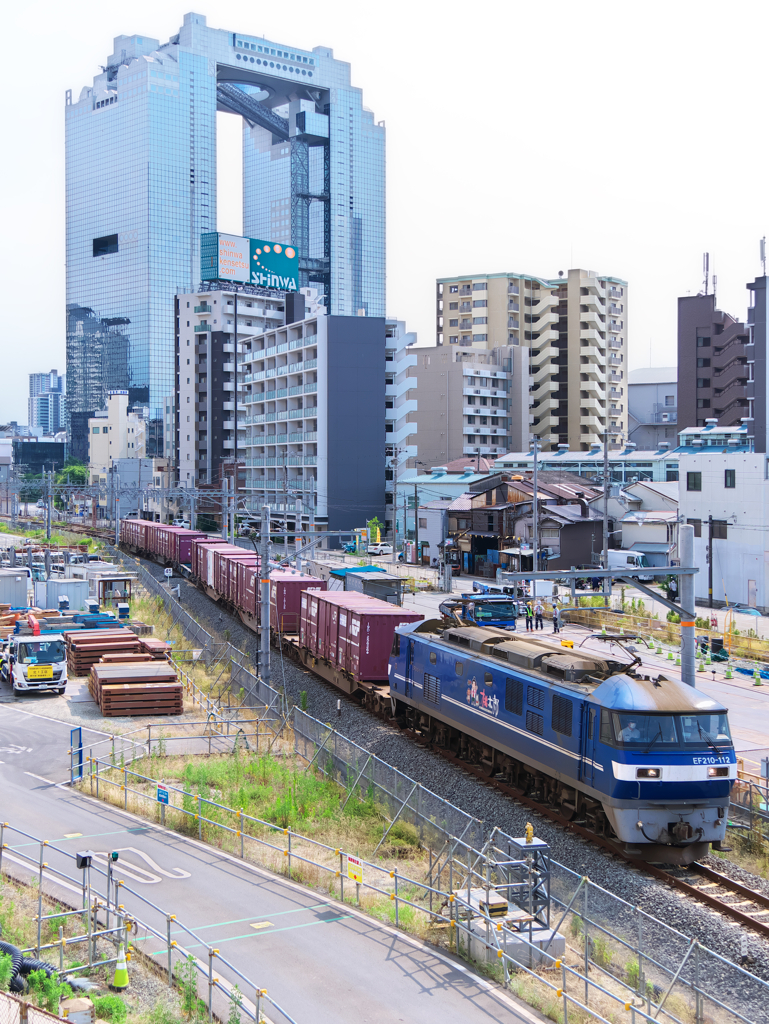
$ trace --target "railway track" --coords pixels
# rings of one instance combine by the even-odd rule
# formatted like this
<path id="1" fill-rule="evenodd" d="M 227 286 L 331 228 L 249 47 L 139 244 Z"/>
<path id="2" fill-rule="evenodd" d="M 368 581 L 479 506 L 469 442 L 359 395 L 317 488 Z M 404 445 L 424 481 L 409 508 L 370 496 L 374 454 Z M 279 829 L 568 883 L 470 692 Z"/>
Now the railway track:
<path id="1" fill-rule="evenodd" d="M 655 877 L 670 887 L 706 905 L 715 911 L 764 936 L 769 939 L 769 896 L 734 880 L 706 865 L 696 862 L 686 867 L 663 868 L 626 854 L 620 845 L 565 817 L 556 810 L 531 799 L 522 791 L 488 775 L 482 768 L 464 761 L 450 752 L 427 742 L 411 729 L 402 729 L 408 736 L 420 745 L 429 748 L 457 767 L 516 800 L 536 813 L 561 826 L 565 829 L 598 846 L 637 869 Z M 399 728 L 391 719 L 390 724 Z"/>

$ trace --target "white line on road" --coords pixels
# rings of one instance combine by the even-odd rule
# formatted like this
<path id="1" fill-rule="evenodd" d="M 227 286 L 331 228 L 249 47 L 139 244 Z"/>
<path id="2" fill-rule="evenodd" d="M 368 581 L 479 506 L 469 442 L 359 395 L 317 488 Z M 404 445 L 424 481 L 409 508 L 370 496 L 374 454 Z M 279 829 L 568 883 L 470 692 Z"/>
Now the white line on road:
<path id="1" fill-rule="evenodd" d="M 53 781 L 43 777 L 31 772 L 25 771 L 24 774 L 50 785 L 57 785 Z"/>

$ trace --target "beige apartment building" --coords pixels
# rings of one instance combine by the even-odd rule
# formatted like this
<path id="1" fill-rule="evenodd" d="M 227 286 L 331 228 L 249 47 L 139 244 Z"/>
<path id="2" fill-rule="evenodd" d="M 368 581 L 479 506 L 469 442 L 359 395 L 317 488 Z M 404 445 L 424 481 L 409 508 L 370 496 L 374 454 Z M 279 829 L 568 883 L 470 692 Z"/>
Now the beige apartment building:
<path id="1" fill-rule="evenodd" d="M 529 427 L 529 380 L 527 350 L 518 346 L 501 346 L 484 351 L 443 345 L 430 349 L 412 349 L 413 364 L 408 368 L 409 394 L 418 396 L 418 412 L 415 416 L 417 429 L 410 441 L 415 444 L 414 455 L 426 469 L 466 456 L 479 455 L 497 457 L 528 445 Z"/>
<path id="2" fill-rule="evenodd" d="M 131 458 L 142 459 L 146 454 L 145 420 L 137 413 L 128 411 L 128 391 L 109 391 L 107 398 L 107 409 L 98 411 L 95 417 L 89 418 L 89 466 L 92 483 L 104 482 L 115 460 Z"/>
<path id="3" fill-rule="evenodd" d="M 484 352 L 502 346 L 528 348 L 530 430 L 542 440 L 545 450 L 567 444 L 571 450 L 588 450 L 608 430 L 621 431 L 627 438 L 627 353 L 628 287 L 625 281 L 581 269 L 573 269 L 553 280 L 513 273 L 444 278 L 437 281 L 436 345 Z"/>

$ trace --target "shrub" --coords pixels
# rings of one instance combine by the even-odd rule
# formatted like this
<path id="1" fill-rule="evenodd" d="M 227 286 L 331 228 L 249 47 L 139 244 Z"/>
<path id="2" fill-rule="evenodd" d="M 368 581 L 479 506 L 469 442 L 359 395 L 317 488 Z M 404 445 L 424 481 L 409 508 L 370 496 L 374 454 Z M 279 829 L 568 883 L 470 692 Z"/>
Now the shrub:
<path id="1" fill-rule="evenodd" d="M 124 1001 L 118 995 L 106 995 L 101 997 L 97 997 L 93 999 L 93 1003 L 96 1017 L 105 1020 L 118 1024 L 122 1024 L 126 1019 L 127 1015 L 127 1007 Z"/>
<path id="2" fill-rule="evenodd" d="M 8 991 L 12 974 L 12 958 L 9 954 L 0 953 L 0 991 Z"/>

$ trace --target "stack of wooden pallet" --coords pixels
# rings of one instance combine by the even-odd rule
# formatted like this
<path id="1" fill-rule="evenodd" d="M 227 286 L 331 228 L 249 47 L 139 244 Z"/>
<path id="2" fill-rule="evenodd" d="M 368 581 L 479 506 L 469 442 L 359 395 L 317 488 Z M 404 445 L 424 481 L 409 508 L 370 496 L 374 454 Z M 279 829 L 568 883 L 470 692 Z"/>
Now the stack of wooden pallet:
<path id="1" fill-rule="evenodd" d="M 141 715 L 177 715 L 183 713 L 183 688 L 171 663 L 154 661 L 139 663 L 108 663 L 94 664 L 90 670 L 89 690 L 93 699 L 99 706 L 104 717 L 136 716 Z"/>
<path id="2" fill-rule="evenodd" d="M 139 638 L 127 629 L 111 629 L 83 630 L 65 633 L 67 648 L 68 673 L 73 676 L 85 676 L 94 664 L 98 663 L 103 656 L 109 654 L 132 654 L 141 653 Z"/>
<path id="3" fill-rule="evenodd" d="M 170 660 L 171 656 L 172 645 L 165 641 L 156 638 L 148 637 L 141 637 L 140 642 L 142 651 L 150 655 L 153 659 L 160 660 Z"/>

